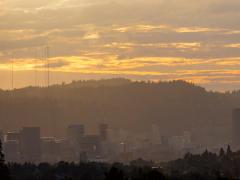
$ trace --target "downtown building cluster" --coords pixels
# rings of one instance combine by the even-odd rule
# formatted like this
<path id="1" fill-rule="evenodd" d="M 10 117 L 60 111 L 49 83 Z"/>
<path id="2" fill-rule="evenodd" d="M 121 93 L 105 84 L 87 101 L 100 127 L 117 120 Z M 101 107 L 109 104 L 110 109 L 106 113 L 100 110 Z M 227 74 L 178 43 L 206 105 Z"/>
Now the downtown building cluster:
<path id="1" fill-rule="evenodd" d="M 85 125 L 70 125 L 67 129 L 67 136 L 63 139 L 58 139 L 54 137 L 41 137 L 41 127 L 24 127 L 19 131 L 3 133 L 0 133 L 0 138 L 3 143 L 3 147 L 6 161 L 11 162 L 16 162 L 21 163 L 28 162 L 33 163 L 46 162 L 53 163 L 61 161 L 67 161 L 71 162 L 82 161 L 104 161 L 108 150 L 104 147 L 107 147 L 108 139 L 108 124 L 99 124 L 99 133 L 92 135 L 85 134 Z"/>
<path id="2" fill-rule="evenodd" d="M 192 132 L 185 131 L 180 135 L 162 135 L 158 125 L 152 125 L 151 130 L 139 133 L 126 131 L 125 129 L 111 129 L 108 124 L 98 124 L 98 133 L 90 135 L 91 134 L 86 133 L 85 126 L 81 124 L 69 125 L 66 130 L 66 137 L 61 139 L 53 137 L 42 137 L 40 127 L 23 127 L 19 132 L 12 132 L 0 133 L 0 137 L 3 143 L 5 157 L 8 162 L 20 162 L 18 163 L 30 162 L 34 163 L 43 162 L 55 163 L 60 161 L 77 162 L 95 161 L 100 162 L 129 162 L 133 160 L 141 158 L 147 160 L 152 160 L 156 162 L 164 162 L 174 160 L 183 157 L 186 153 L 199 154 L 206 150 L 216 153 L 222 148 L 228 149 L 227 148 L 230 144 L 233 150 L 240 150 L 240 109 L 234 109 L 232 115 L 232 121 L 233 127 L 232 131 L 233 135 L 229 141 L 224 144 L 222 144 L 207 146 L 197 142 L 192 136 Z"/>
<path id="3" fill-rule="evenodd" d="M 81 124 L 76 124 L 74 125 L 69 125 L 66 130 L 66 137 L 62 139 L 58 139 L 54 137 L 42 137 L 40 127 L 23 127 L 20 131 L 3 133 L 1 135 L 4 149 L 5 157 L 8 162 L 14 162 L 23 163 L 28 162 L 35 163 L 44 162 L 55 163 L 60 161 L 77 162 L 97 161 L 98 162 L 128 162 L 140 158 L 148 160 L 165 161 L 172 160 L 183 155 L 183 152 L 189 151 L 192 143 L 191 140 L 191 134 L 188 132 L 184 132 L 182 136 L 161 136 L 159 129 L 157 125 L 153 125 L 150 132 L 146 134 L 139 134 L 128 132 L 122 129 L 112 131 L 107 124 L 100 124 L 98 127 L 98 134 L 88 135 L 85 130 L 85 126 Z"/>

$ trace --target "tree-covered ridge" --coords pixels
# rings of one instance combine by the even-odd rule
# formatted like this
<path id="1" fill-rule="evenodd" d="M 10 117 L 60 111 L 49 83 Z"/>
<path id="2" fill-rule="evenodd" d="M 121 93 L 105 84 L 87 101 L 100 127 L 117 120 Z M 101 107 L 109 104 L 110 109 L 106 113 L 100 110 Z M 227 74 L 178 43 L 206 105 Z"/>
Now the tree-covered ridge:
<path id="1" fill-rule="evenodd" d="M 108 80 L 98 80 L 73 82 L 69 84 L 56 85 L 49 88 L 36 88 L 32 87 L 10 91 L 0 91 L 0 120 L 3 130 L 18 129 L 22 126 L 38 126 L 42 127 L 43 133 L 50 136 L 63 136 L 68 125 L 74 123 L 80 123 L 84 124 L 90 128 L 94 129 L 94 125 L 103 120 L 115 129 L 124 129 L 133 132 L 148 132 L 153 124 L 159 125 L 160 129 L 162 135 L 178 135 L 185 131 L 189 131 L 193 133 L 193 137 L 202 144 L 222 143 L 229 142 L 231 135 L 231 129 L 232 109 L 240 107 L 240 97 L 237 92 L 231 93 L 208 92 L 204 88 L 182 81 L 160 82 L 136 82 L 124 79 L 112 79 Z"/>

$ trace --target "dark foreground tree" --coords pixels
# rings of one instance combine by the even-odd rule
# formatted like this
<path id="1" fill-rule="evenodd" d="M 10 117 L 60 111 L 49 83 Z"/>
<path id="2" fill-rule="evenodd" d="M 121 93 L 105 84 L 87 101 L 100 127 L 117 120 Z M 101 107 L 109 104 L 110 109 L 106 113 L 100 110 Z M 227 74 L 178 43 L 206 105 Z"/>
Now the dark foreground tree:
<path id="1" fill-rule="evenodd" d="M 126 178 L 122 169 L 116 167 L 112 167 L 108 173 L 107 172 L 105 180 L 125 180 L 128 178 Z"/>
<path id="2" fill-rule="evenodd" d="M 5 161 L 3 152 L 2 143 L 0 139 L 0 179 L 3 180 L 9 180 L 11 179 L 10 176 L 9 170 L 6 164 L 5 165 Z"/>
<path id="3" fill-rule="evenodd" d="M 165 180 L 166 179 L 164 175 L 158 171 L 157 170 L 154 170 L 150 171 L 147 175 L 146 180 Z"/>

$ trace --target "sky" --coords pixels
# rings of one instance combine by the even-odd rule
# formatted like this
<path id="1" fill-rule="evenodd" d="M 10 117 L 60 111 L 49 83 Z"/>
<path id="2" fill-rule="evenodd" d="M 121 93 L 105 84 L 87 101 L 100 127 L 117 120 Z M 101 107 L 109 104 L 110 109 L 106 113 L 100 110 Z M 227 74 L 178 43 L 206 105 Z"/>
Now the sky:
<path id="1" fill-rule="evenodd" d="M 0 0 L 0 75 L 1 79 L 0 88 L 7 89 L 12 88 L 12 78 L 14 88 L 32 85 L 42 86 L 46 85 L 46 60 L 44 56 L 44 49 L 49 48 L 50 83 L 69 82 L 73 80 L 111 78 L 122 77 L 140 80 L 164 81 L 181 79 L 198 84 L 210 90 L 222 91 L 240 89 L 240 0 L 234 0 L 124 0 L 15 0 Z M 12 68 L 14 72 L 12 77 Z"/>

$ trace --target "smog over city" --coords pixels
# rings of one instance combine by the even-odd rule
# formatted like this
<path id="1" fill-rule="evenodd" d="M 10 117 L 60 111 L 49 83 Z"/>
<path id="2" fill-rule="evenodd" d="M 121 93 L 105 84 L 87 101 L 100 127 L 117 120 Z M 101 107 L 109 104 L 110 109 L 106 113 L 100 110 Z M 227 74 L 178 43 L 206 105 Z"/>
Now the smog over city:
<path id="1" fill-rule="evenodd" d="M 235 180 L 240 179 L 240 4 L 239 0 L 94 0 L 0 0 L 0 179 L 7 180 L 168 180 L 222 179 Z"/>

